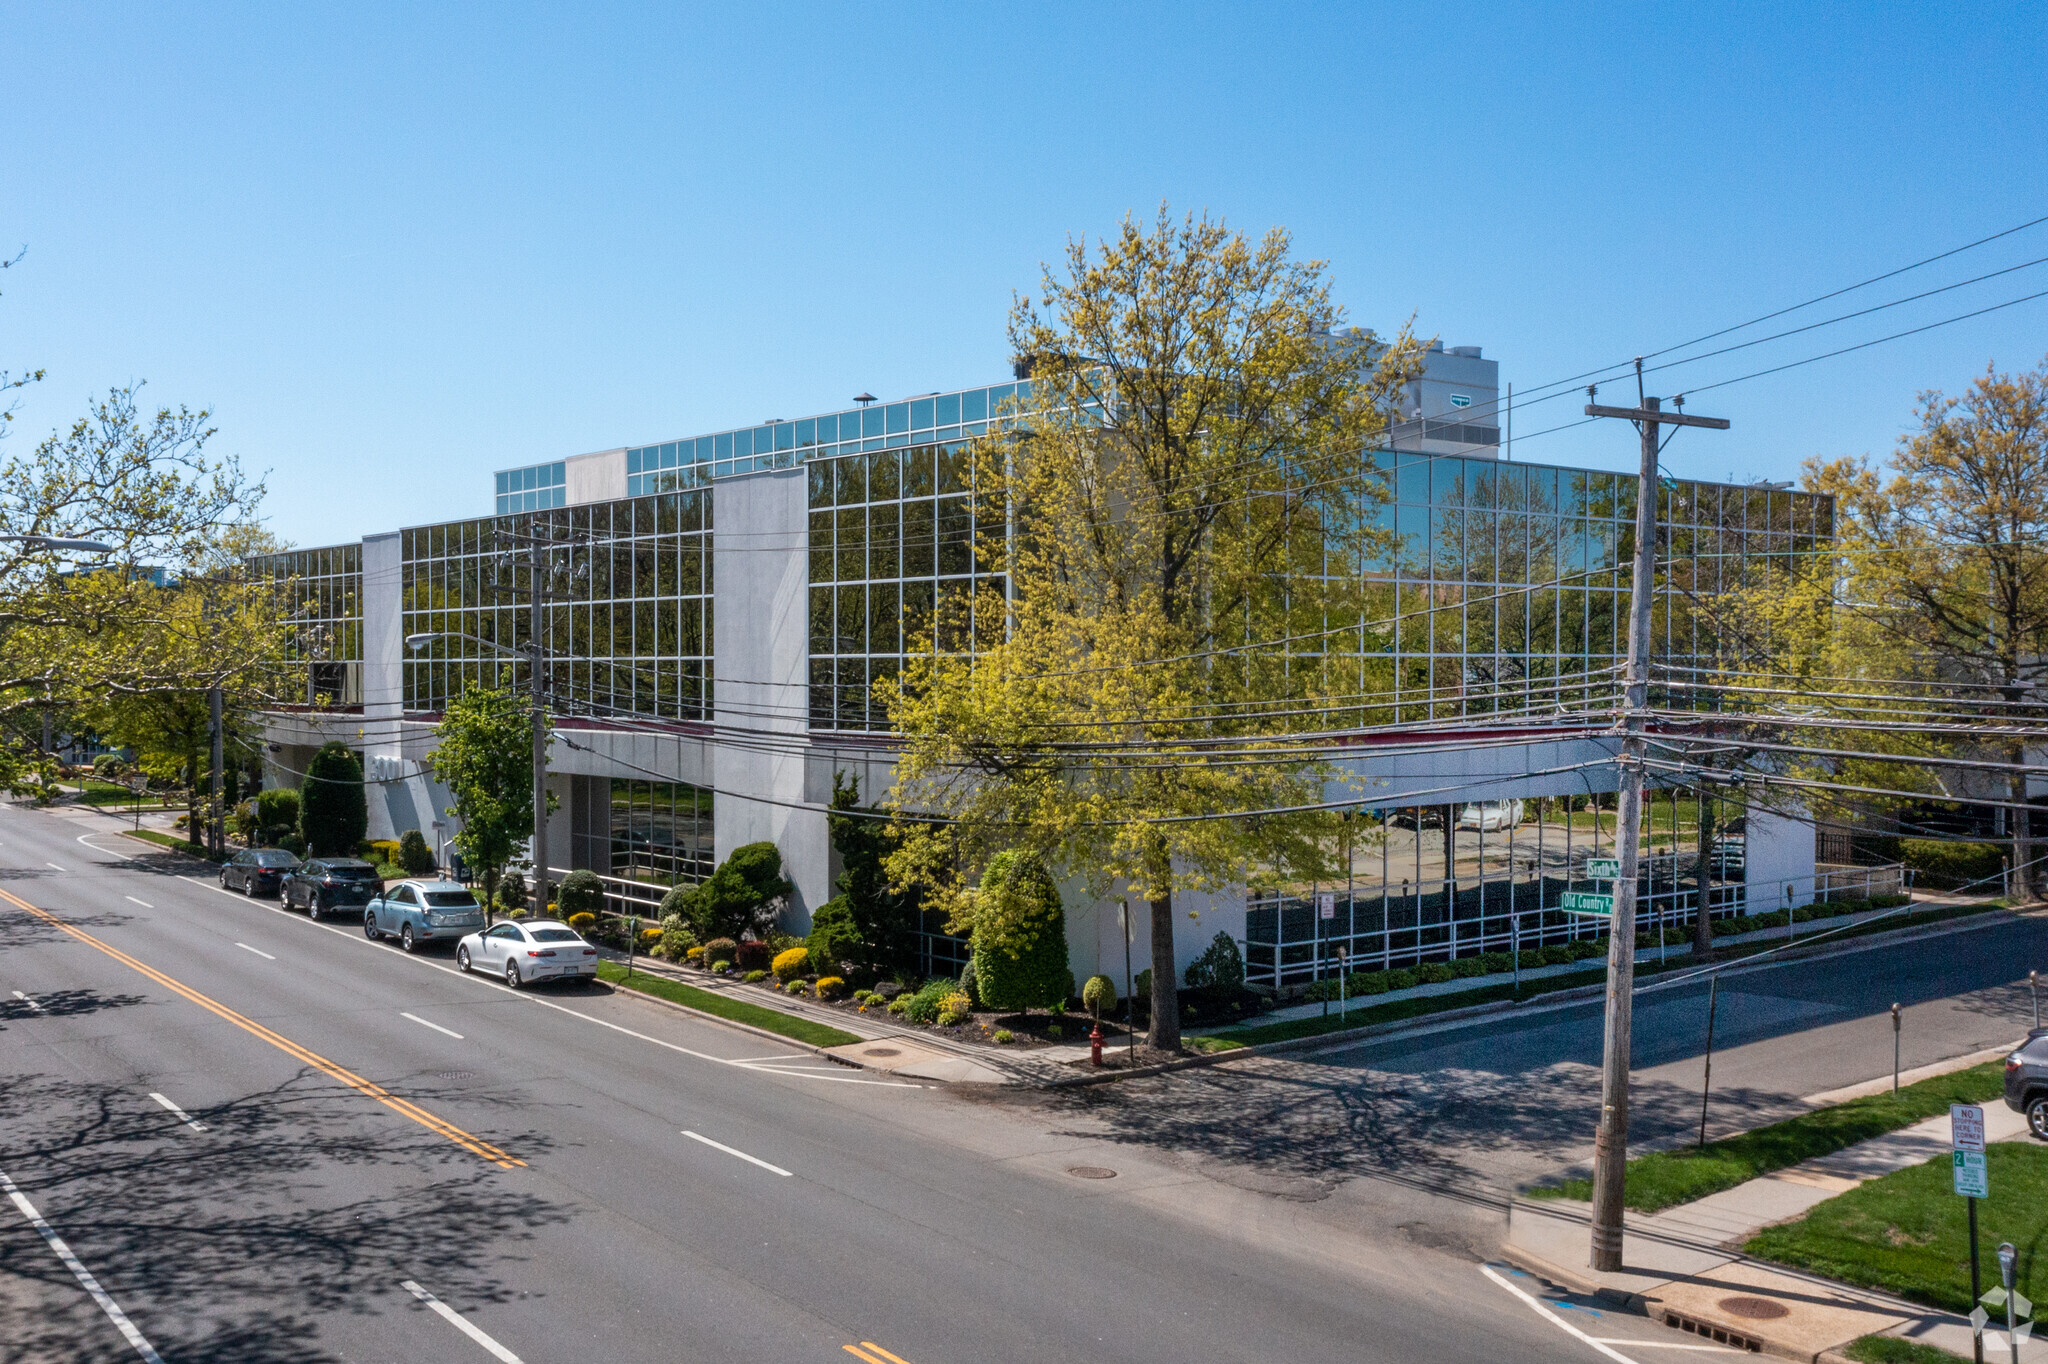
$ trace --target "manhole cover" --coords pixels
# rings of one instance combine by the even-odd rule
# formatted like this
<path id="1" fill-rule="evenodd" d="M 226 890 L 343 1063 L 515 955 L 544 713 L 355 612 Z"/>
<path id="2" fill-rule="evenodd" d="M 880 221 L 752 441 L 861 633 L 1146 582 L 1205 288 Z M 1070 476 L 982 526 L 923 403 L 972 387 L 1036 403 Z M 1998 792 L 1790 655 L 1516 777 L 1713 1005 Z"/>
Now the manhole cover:
<path id="1" fill-rule="evenodd" d="M 1779 1302 L 1751 1296 L 1735 1296 L 1719 1300 L 1718 1305 L 1721 1310 L 1733 1316 L 1749 1320 L 1768 1320 L 1789 1316 L 1789 1309 Z"/>
<path id="2" fill-rule="evenodd" d="M 1117 1177 L 1117 1172 L 1109 1168 L 1097 1166 L 1076 1166 L 1068 1168 L 1067 1173 L 1075 1177 L 1087 1179 L 1107 1179 Z"/>
<path id="3" fill-rule="evenodd" d="M 864 1050 L 862 1054 L 868 1057 L 883 1058 L 901 1055 L 900 1049 L 889 1047 L 876 1047 Z"/>

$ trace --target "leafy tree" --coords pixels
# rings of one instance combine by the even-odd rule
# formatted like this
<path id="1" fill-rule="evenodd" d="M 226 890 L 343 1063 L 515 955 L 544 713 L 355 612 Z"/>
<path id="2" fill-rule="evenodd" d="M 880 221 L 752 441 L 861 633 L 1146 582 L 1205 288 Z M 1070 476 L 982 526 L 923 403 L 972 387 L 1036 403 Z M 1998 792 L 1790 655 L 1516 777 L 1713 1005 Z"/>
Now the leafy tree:
<path id="1" fill-rule="evenodd" d="M 448 811 L 460 824 L 452 842 L 483 883 L 487 902 L 494 895 L 500 875 L 521 841 L 531 836 L 534 825 L 531 710 L 508 689 L 471 686 L 449 702 L 442 723 L 436 728 L 437 746 L 431 758 L 436 779 L 449 788 L 456 802 Z"/>
<path id="2" fill-rule="evenodd" d="M 851 813 L 860 809 L 858 779 L 835 770 L 833 795 L 827 816 L 830 835 L 843 867 L 835 883 L 846 906 L 859 943 L 857 950 L 875 965 L 903 966 L 915 959 L 920 912 L 916 890 L 897 891 L 890 886 L 886 860 L 896 843 L 887 820 L 875 817 L 875 812 Z"/>
<path id="3" fill-rule="evenodd" d="M 1327 872 L 1335 820 L 1320 810 L 1333 775 L 1295 735 L 1363 720 L 1358 694 L 1382 689 L 1381 641 L 1365 622 L 1385 615 L 1386 584 L 1366 570 L 1394 543 L 1376 517 L 1389 494 L 1369 454 L 1419 353 L 1405 333 L 1388 346 L 1365 332 L 1342 332 L 1321 262 L 1294 260 L 1284 231 L 1254 243 L 1206 218 L 1175 222 L 1164 210 L 1149 229 L 1127 219 L 1113 241 L 1070 244 L 1063 271 L 1046 268 L 1038 301 L 1019 300 L 1010 317 L 1009 340 L 1031 371 L 1031 414 L 974 443 L 969 461 L 975 558 L 991 575 L 978 599 L 943 602 L 930 620 L 908 622 L 920 641 L 900 680 L 876 685 L 905 744 L 888 801 L 901 843 L 887 859 L 893 885 L 920 884 L 955 925 L 967 920 L 966 878 L 1015 845 L 1105 896 L 1121 883 L 1150 905 L 1153 984 L 1150 1043 L 1177 1048 L 1174 893 Z"/>
<path id="4" fill-rule="evenodd" d="M 987 1006 L 1000 1010 L 1026 1010 L 1065 1002 L 1072 982 L 1059 890 L 1040 858 L 1028 851 L 1015 850 L 997 854 L 985 873 L 972 907 L 972 953 L 978 993 Z"/>
<path id="5" fill-rule="evenodd" d="M 325 743 L 308 763 L 300 791 L 299 831 L 313 857 L 352 856 L 368 831 L 368 814 L 361 762 L 353 750 L 336 740 Z"/>
<path id="6" fill-rule="evenodd" d="M 1902 437 L 1885 470 L 1864 457 L 1807 461 L 1802 484 L 1834 498 L 1835 524 L 1793 541 L 1790 564 L 1756 563 L 1748 580 L 1713 603 L 1709 635 L 1720 640 L 1725 678 L 1747 688 L 1719 701 L 1732 718 L 1713 735 L 1713 745 L 1737 750 L 1718 764 L 1806 781 L 1902 793 L 1854 796 L 1859 803 L 1892 811 L 1960 795 L 2002 797 L 2006 806 L 2016 896 L 2038 900 L 2044 885 L 2035 813 L 2027 798 L 2023 730 L 2048 710 L 2048 363 L 2027 374 L 1985 373 L 1959 398 L 1932 391 L 1921 395 L 1917 429 Z M 2002 763 L 1987 780 L 1941 760 L 1966 756 Z M 1814 818 L 1833 818 L 1841 807 L 1822 788 L 1807 797 Z M 1961 726 L 1899 723 L 1900 716 L 1942 709 Z M 1984 736 L 1967 721 L 2017 726 L 2013 737 Z M 1771 712 L 1737 729 L 1746 708 Z M 1833 530 L 1833 554 L 1803 553 L 1823 545 Z M 1744 752 L 1736 742 L 1746 738 L 1762 747 Z"/>

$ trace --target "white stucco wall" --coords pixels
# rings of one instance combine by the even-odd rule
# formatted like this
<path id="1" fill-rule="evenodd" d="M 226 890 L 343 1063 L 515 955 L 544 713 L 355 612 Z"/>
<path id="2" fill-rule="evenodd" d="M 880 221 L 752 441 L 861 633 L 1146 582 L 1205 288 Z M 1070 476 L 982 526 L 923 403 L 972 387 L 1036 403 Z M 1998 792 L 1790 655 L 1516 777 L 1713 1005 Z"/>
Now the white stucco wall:
<path id="1" fill-rule="evenodd" d="M 1815 889 L 1816 835 L 1811 822 L 1753 805 L 1745 817 L 1744 854 L 1747 908 L 1753 913 L 1773 912 L 1789 905 L 1802 906 L 1812 903 Z"/>
<path id="2" fill-rule="evenodd" d="M 797 933 L 807 930 L 811 910 L 830 898 L 830 849 L 825 818 L 816 808 L 805 809 L 808 714 L 808 577 L 806 472 L 799 467 L 722 480 L 713 485 L 713 558 L 716 743 L 712 750 L 715 850 L 721 860 L 739 845 L 764 840 L 776 842 L 796 890 L 786 926 Z"/>

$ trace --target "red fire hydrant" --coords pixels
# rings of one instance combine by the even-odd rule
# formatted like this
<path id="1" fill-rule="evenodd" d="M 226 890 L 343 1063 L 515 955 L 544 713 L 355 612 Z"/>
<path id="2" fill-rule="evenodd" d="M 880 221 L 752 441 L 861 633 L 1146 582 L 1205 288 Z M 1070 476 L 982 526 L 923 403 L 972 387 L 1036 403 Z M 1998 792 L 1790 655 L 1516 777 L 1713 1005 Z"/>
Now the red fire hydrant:
<path id="1" fill-rule="evenodd" d="M 1099 1016 L 1095 1021 L 1090 1035 L 1091 1049 L 1091 1064 L 1096 1067 L 1101 1067 L 1104 1037 L 1100 1029 Z"/>

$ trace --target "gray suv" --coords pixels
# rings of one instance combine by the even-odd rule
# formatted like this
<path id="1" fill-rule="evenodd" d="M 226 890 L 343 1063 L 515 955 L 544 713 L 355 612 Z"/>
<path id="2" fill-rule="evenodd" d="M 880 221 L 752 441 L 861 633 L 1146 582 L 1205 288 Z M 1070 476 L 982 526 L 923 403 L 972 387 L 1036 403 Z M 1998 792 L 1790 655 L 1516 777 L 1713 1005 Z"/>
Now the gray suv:
<path id="1" fill-rule="evenodd" d="M 395 935 L 408 953 L 422 943 L 456 940 L 484 926 L 484 910 L 468 888 L 453 881 L 407 880 L 390 887 L 371 900 L 364 910 L 364 934 L 373 940 Z"/>
<path id="2" fill-rule="evenodd" d="M 2048 1027 L 2029 1030 L 2026 1040 L 2006 1059 L 2004 1069 L 2004 1098 L 2009 1107 L 2024 1114 L 2031 1134 L 2038 1140 L 2048 1141 Z"/>

